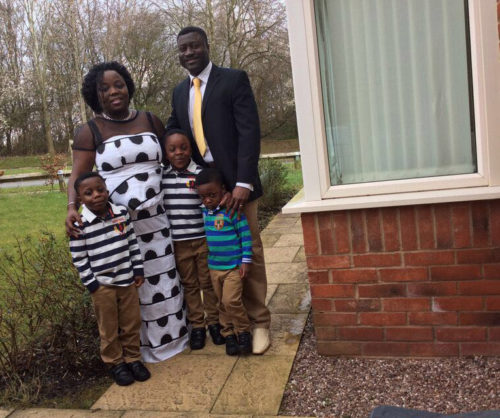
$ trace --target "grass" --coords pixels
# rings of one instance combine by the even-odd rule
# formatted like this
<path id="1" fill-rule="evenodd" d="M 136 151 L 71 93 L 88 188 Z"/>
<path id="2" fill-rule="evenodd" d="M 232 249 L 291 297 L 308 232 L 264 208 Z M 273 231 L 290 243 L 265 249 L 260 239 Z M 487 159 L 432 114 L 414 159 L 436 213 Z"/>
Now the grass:
<path id="1" fill-rule="evenodd" d="M 30 173 L 42 173 L 43 171 L 40 166 L 40 155 L 30 155 L 28 156 L 16 156 L 2 157 L 0 160 L 0 171 L 4 171 L 4 175 L 8 175 Z M 66 161 L 67 167 L 71 164 L 70 157 L 68 154 Z"/>
<path id="2" fill-rule="evenodd" d="M 299 151 L 299 144 L 298 139 L 290 139 L 286 140 L 261 140 L 261 154 L 266 154 L 281 153 Z"/>

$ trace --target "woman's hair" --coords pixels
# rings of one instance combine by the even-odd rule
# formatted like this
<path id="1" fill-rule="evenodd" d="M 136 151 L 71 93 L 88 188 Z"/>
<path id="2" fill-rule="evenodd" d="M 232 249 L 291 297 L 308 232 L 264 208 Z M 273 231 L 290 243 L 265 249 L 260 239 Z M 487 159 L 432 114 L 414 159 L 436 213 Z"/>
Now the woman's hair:
<path id="1" fill-rule="evenodd" d="M 135 85 L 128 70 L 121 64 L 115 61 L 104 62 L 94 65 L 85 76 L 82 85 L 81 92 L 84 99 L 88 106 L 97 114 L 102 113 L 103 110 L 99 102 L 98 95 L 98 86 L 102 79 L 103 73 L 109 70 L 116 71 L 124 80 L 128 89 L 129 101 L 132 99 L 135 91 Z"/>
<path id="2" fill-rule="evenodd" d="M 100 178 L 103 182 L 105 182 L 104 178 L 99 174 L 96 172 L 85 172 L 78 176 L 74 183 L 74 188 L 78 195 L 79 193 L 79 188 L 82 182 L 87 179 L 90 178 L 96 177 Z"/>

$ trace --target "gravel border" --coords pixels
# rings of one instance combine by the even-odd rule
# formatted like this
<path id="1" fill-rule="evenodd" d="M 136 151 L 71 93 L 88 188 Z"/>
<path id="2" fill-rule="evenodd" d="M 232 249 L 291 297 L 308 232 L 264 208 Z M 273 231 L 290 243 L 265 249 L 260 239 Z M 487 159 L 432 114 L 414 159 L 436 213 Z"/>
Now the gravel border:
<path id="1" fill-rule="evenodd" d="M 425 359 L 372 359 L 328 357 L 317 354 L 311 316 L 309 315 L 284 395 L 280 410 L 280 415 L 335 417 L 368 417 L 373 409 L 380 405 L 389 405 L 447 414 L 500 409 L 500 357 L 480 357 Z"/>

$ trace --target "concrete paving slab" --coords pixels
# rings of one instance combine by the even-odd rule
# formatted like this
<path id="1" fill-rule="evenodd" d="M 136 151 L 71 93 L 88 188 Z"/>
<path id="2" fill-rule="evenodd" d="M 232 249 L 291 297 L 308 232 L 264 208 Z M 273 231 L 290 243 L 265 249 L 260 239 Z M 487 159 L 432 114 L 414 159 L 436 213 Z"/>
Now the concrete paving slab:
<path id="1" fill-rule="evenodd" d="M 224 355 L 213 355 L 201 354 L 199 355 L 180 355 L 160 363 L 147 365 L 151 371 L 152 377 L 146 382 L 138 382 L 126 387 L 121 387 L 114 384 L 105 393 L 92 407 L 92 409 L 117 410 L 139 410 L 185 412 L 209 412 L 221 388 L 232 370 L 237 358 Z"/>
<path id="2" fill-rule="evenodd" d="M 301 246 L 298 251 L 293 260 L 294 263 L 300 262 L 304 262 L 305 264 L 306 260 L 305 251 L 303 246 Z"/>
<path id="3" fill-rule="evenodd" d="M 291 217 L 275 216 L 269 223 L 266 227 L 266 229 L 268 228 L 272 230 L 273 229 L 277 227 L 290 227 L 296 225 L 297 221 L 297 217 Z"/>
<path id="4" fill-rule="evenodd" d="M 0 418 L 5 418 L 10 414 L 14 411 L 12 409 L 6 410 L 8 409 L 0 409 Z"/>
<path id="5" fill-rule="evenodd" d="M 307 313 L 303 314 L 273 314 L 271 324 L 270 334 L 271 338 L 271 346 L 264 354 L 264 356 L 289 356 L 294 357 L 298 348 L 302 334 L 307 318 Z"/>
<path id="6" fill-rule="evenodd" d="M 268 279 L 268 283 L 266 296 L 265 305 L 266 303 L 266 307 L 274 294 L 278 286 L 277 284 L 269 284 L 269 280 Z"/>
<path id="7" fill-rule="evenodd" d="M 295 256 L 299 249 L 297 245 L 296 247 L 280 247 L 264 248 L 264 255 L 266 262 L 266 268 L 269 263 L 283 262 L 288 263 L 292 262 Z"/>
<path id="8" fill-rule="evenodd" d="M 200 350 L 192 350 L 190 349 L 183 352 L 183 354 L 190 355 L 225 355 L 225 345 L 218 345 L 218 346 L 214 344 L 213 343 L 210 336 L 207 331 L 207 333 L 206 344 L 204 348 Z"/>
<path id="9" fill-rule="evenodd" d="M 273 296 L 268 306 L 268 307 L 272 314 L 278 313 L 291 313 L 289 314 L 298 313 L 303 313 L 308 312 L 310 308 L 311 298 L 309 291 L 309 287 L 307 283 L 294 283 L 292 284 L 280 284 Z"/>
<path id="10" fill-rule="evenodd" d="M 271 284 L 298 283 L 305 283 L 307 280 L 307 268 L 305 263 L 273 263 L 271 262 L 266 264 L 266 268 L 268 283 L 268 287 L 270 283 Z"/>
<path id="11" fill-rule="evenodd" d="M 17 410 L 15 412 L 8 416 L 8 418 L 29 418 L 33 417 L 40 418 L 112 418 L 117 418 L 122 416 L 124 412 L 122 411 L 102 411 L 82 410 L 62 409 L 40 408 L 31 408 L 33 409 Z"/>
<path id="12" fill-rule="evenodd" d="M 217 415 L 206 413 L 180 412 L 173 412 L 151 411 L 138 411 L 135 410 L 131 411 L 127 411 L 121 418 L 184 418 L 252 418 L 252 415 Z"/>
<path id="13" fill-rule="evenodd" d="M 251 357 L 240 358 L 236 364 L 234 370 L 224 386 L 211 412 L 220 414 L 244 414 L 277 415 L 283 394 L 293 362 L 293 356 L 249 356 Z"/>
<path id="14" fill-rule="evenodd" d="M 265 233 L 261 234 L 261 238 L 264 247 L 271 247 L 278 241 L 281 236 L 280 234 L 263 234 Z"/>
<path id="15" fill-rule="evenodd" d="M 274 247 L 283 247 L 298 246 L 302 246 L 303 244 L 303 236 L 301 232 L 300 234 L 294 233 L 289 233 L 291 234 L 287 234 L 281 235 L 279 239 L 274 243 Z"/>

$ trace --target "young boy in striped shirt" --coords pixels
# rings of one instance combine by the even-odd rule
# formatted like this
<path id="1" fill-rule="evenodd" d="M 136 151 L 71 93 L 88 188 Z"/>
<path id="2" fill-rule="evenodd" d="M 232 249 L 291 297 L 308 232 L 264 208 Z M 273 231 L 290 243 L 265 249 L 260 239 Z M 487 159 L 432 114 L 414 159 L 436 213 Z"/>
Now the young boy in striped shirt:
<path id="1" fill-rule="evenodd" d="M 82 205 L 81 217 L 82 225 L 75 225 L 81 230 L 78 238 L 70 237 L 70 249 L 73 261 L 83 283 L 91 294 L 101 340 L 100 351 L 102 360 L 109 368 L 110 374 L 118 385 L 125 386 L 137 381 L 144 381 L 150 378 L 150 373 L 141 361 L 140 346 L 140 335 L 141 321 L 139 300 L 137 289 L 144 281 L 143 265 L 136 237 L 126 207 L 111 204 L 108 200 L 109 195 L 103 178 L 97 172 L 88 172 L 79 176 L 74 184 L 78 199 Z"/>
<path id="2" fill-rule="evenodd" d="M 189 139 L 184 131 L 176 129 L 167 131 L 164 144 L 167 159 L 170 164 L 164 171 L 162 183 L 165 209 L 170 222 L 177 269 L 180 275 L 187 307 L 187 318 L 192 326 L 190 337 L 190 348 L 194 350 L 202 349 L 205 345 L 206 331 L 207 326 L 213 342 L 217 345 L 221 345 L 226 342 L 220 333 L 219 315 L 217 306 L 218 300 L 213 288 L 207 262 L 208 251 L 201 208 L 201 202 L 194 185 L 196 174 L 203 169 L 191 159 L 192 152 Z"/>
<path id="3" fill-rule="evenodd" d="M 205 168 L 196 176 L 196 187 L 204 206 L 203 210 L 206 235 L 209 250 L 208 263 L 214 289 L 219 299 L 219 318 L 222 328 L 221 334 L 226 338 L 226 351 L 227 355 L 248 354 L 252 353 L 252 336 L 250 332 L 251 326 L 245 307 L 242 301 L 243 280 L 248 276 L 252 260 L 252 240 L 249 227 L 246 218 L 243 214 L 228 214 L 225 208 L 220 208 L 220 203 L 226 192 L 221 172 L 214 168 Z"/>

